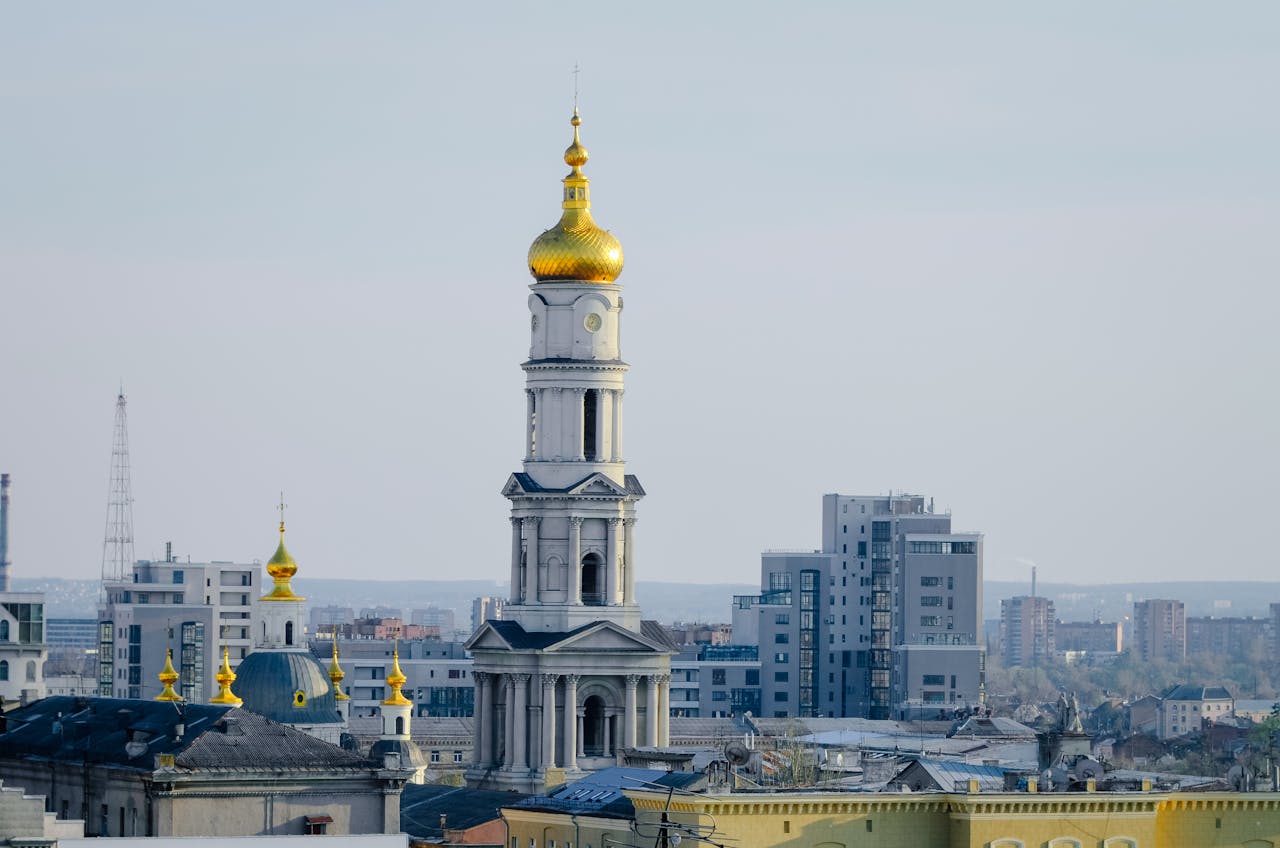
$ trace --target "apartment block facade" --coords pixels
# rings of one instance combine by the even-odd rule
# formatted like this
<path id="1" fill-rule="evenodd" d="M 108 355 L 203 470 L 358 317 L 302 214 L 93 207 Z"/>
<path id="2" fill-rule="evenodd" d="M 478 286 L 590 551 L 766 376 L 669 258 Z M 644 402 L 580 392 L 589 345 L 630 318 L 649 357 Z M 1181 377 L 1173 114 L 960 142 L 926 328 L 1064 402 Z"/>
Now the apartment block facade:
<path id="1" fill-rule="evenodd" d="M 934 513 L 924 497 L 910 495 L 854 496 L 824 495 L 822 549 L 814 551 L 766 551 L 762 556 L 760 595 L 735 597 L 733 607 L 734 643 L 759 645 L 763 716 L 853 716 L 885 719 L 903 715 L 922 706 L 955 708 L 978 705 L 984 697 L 985 653 L 980 643 L 982 564 L 982 534 L 952 532 L 950 515 Z"/>
<path id="2" fill-rule="evenodd" d="M 1048 664 L 1054 660 L 1056 651 L 1056 621 L 1053 601 L 1046 598 L 1035 596 L 1018 596 L 1001 601 L 1000 639 L 1001 660 L 1006 667 L 1036 666 Z"/>
<path id="3" fill-rule="evenodd" d="M 215 676 L 226 645 L 233 669 L 252 649 L 258 599 L 261 594 L 261 565 L 224 562 L 194 563 L 168 559 L 160 562 L 140 561 L 134 565 L 129 581 L 109 581 L 104 584 L 105 601 L 98 611 L 98 694 L 108 698 L 154 698 L 161 690 L 155 674 L 164 664 L 166 651 L 172 648 L 174 668 L 180 673 L 180 694 L 189 701 L 204 702 L 219 691 Z"/>
<path id="4" fill-rule="evenodd" d="M 1181 601 L 1165 599 L 1147 599 L 1134 603 L 1133 632 L 1132 642 L 1138 657 L 1145 662 L 1159 659 L 1174 662 L 1181 662 L 1185 659 L 1187 646 L 1185 605 Z"/>

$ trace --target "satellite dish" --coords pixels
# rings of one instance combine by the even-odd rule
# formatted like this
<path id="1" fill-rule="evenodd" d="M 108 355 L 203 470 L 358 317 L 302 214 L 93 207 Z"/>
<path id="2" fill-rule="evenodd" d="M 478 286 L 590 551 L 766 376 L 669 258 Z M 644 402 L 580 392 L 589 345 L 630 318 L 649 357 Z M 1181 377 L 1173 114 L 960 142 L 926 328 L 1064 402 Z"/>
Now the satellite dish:
<path id="1" fill-rule="evenodd" d="M 668 844 L 674 848 L 682 842 L 682 836 L 677 833 L 671 833 L 668 837 Z"/>
<path id="2" fill-rule="evenodd" d="M 734 765 L 744 765 L 750 760 L 750 751 L 746 746 L 739 742 L 731 742 L 725 746 L 724 753 L 727 760 Z"/>
<path id="3" fill-rule="evenodd" d="M 138 741 L 131 741 L 125 744 L 125 751 L 130 759 L 138 757 L 147 752 L 148 746 L 146 743 Z"/>

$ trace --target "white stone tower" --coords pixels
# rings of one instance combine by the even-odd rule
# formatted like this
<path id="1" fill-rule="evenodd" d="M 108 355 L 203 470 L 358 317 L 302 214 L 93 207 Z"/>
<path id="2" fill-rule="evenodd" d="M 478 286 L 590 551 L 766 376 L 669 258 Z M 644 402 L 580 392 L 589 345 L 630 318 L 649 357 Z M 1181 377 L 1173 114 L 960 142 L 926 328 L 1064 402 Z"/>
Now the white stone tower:
<path id="1" fill-rule="evenodd" d="M 589 182 L 581 170 L 589 157 L 579 138 L 580 119 L 575 109 L 573 142 L 563 157 L 572 170 L 565 178 L 561 220 L 535 240 L 529 251 L 531 343 L 526 372 L 525 454 L 522 471 L 512 475 L 502 492 L 511 502 L 511 594 L 500 621 L 485 621 L 468 642 L 476 668 L 476 752 L 469 783 L 535 790 L 587 770 L 616 764 L 622 747 L 666 745 L 670 656 L 673 650 L 660 626 L 642 620 L 635 594 L 635 505 L 645 493 L 635 477 L 625 473 L 622 436 L 624 378 L 628 369 L 620 350 L 622 248 L 617 239 L 592 220 Z"/>

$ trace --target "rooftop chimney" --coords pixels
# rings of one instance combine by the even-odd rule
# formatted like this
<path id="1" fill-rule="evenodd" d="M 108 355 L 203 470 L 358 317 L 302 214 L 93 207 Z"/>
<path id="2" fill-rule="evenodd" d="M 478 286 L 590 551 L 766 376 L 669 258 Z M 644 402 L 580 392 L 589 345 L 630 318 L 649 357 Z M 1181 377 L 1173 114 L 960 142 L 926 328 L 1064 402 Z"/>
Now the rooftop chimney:
<path id="1" fill-rule="evenodd" d="M 10 588 L 8 549 L 8 517 L 10 497 L 10 476 L 7 472 L 0 475 L 0 592 L 8 592 Z"/>

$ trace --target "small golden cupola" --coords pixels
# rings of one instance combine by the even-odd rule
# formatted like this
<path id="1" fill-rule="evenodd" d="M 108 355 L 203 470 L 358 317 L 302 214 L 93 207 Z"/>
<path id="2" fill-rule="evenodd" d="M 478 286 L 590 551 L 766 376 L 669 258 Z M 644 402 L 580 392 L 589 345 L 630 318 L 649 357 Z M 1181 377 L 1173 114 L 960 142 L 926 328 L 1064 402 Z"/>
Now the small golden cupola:
<path id="1" fill-rule="evenodd" d="M 563 180 L 564 194 L 560 221 L 535 239 L 528 252 L 529 271 L 538 282 L 561 281 L 587 282 L 607 284 L 615 281 L 623 269 L 623 252 L 618 239 L 595 223 L 590 211 L 589 181 L 580 169 L 588 160 L 588 153 L 579 138 L 580 119 L 576 106 L 570 123 L 574 128 L 573 142 L 565 151 L 564 160 L 572 169 Z"/>
<path id="2" fill-rule="evenodd" d="M 276 550 L 266 566 L 267 573 L 274 579 L 274 588 L 260 599 L 263 601 L 305 601 L 303 597 L 297 595 L 293 592 L 290 580 L 297 572 L 297 563 L 287 550 L 284 542 L 285 524 L 282 519 L 279 524 L 280 541 Z"/>
<path id="3" fill-rule="evenodd" d="M 219 693 L 210 699 L 210 703 L 227 705 L 239 707 L 243 704 L 242 700 L 233 693 L 231 685 L 236 680 L 236 676 L 229 663 L 229 649 L 224 645 L 222 665 L 215 676 L 220 688 Z"/>
<path id="4" fill-rule="evenodd" d="M 412 702 L 402 694 L 401 689 L 407 680 L 399 665 L 398 658 L 398 646 L 393 653 L 393 668 L 386 678 L 386 682 L 391 689 L 391 694 L 380 703 L 390 706 L 411 706 Z"/>
<path id="5" fill-rule="evenodd" d="M 328 670 L 328 675 L 333 685 L 335 700 L 340 701 L 344 701 L 349 700 L 349 696 L 344 693 L 341 687 L 341 682 L 345 677 L 345 673 L 341 668 L 338 661 L 338 652 L 336 628 L 332 642 L 332 659 L 331 664 Z"/>
<path id="6" fill-rule="evenodd" d="M 163 686 L 162 691 L 154 700 L 159 701 L 181 702 L 185 699 L 174 690 L 173 686 L 180 678 L 172 663 L 172 649 L 167 649 L 165 667 L 157 676 Z"/>

